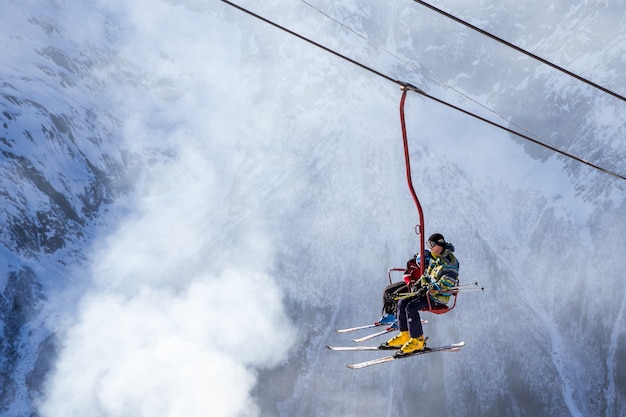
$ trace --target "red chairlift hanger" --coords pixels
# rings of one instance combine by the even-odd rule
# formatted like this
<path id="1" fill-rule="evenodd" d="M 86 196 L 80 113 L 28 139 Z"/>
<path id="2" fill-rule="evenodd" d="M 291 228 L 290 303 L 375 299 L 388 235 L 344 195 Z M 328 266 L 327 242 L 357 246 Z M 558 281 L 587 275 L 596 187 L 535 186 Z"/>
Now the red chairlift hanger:
<path id="1" fill-rule="evenodd" d="M 402 86 L 402 94 L 400 102 L 400 117 L 403 140 L 407 181 L 409 189 L 415 204 L 418 212 L 419 222 L 416 226 L 416 232 L 419 236 L 420 242 L 420 276 L 424 275 L 425 265 L 424 216 L 422 208 L 413 186 L 411 173 L 410 158 L 404 111 L 407 92 L 411 90 L 418 92 L 422 91 L 416 87 L 407 83 Z M 453 290 L 451 293 L 454 300 L 451 306 L 445 305 L 434 307 L 431 305 L 429 296 L 427 297 L 429 308 L 424 310 L 436 314 L 442 314 L 450 311 L 456 306 L 458 290 Z M 391 271 L 403 271 L 406 269 L 396 268 L 391 268 L 388 273 L 389 280 L 391 285 Z"/>

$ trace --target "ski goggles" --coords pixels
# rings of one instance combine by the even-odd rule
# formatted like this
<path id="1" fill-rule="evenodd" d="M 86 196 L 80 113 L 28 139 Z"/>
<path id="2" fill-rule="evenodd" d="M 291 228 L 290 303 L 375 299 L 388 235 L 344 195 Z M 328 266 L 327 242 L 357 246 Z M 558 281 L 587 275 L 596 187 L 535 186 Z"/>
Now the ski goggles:
<path id="1" fill-rule="evenodd" d="M 445 242 L 441 241 L 430 241 L 429 240 L 428 245 L 431 250 L 434 246 L 438 246 L 437 245 L 442 247 L 445 248 Z"/>

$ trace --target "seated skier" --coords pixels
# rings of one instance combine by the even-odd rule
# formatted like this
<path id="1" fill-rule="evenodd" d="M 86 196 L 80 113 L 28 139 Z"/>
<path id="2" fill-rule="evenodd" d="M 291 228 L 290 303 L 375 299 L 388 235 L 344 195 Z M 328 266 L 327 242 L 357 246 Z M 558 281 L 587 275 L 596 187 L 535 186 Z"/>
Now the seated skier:
<path id="1" fill-rule="evenodd" d="M 451 295 L 450 290 L 458 285 L 459 262 L 454 255 L 454 246 L 445 240 L 443 235 L 436 233 L 429 237 L 428 242 L 430 249 L 430 260 L 424 273 L 410 290 L 416 294 L 399 299 L 397 316 L 400 334 L 379 346 L 383 349 L 399 349 L 398 356 L 404 355 L 423 350 L 426 346 L 419 311 L 445 306 L 449 302 Z"/>
<path id="2" fill-rule="evenodd" d="M 410 288 L 415 285 L 420 278 L 420 254 L 418 253 L 406 262 L 406 268 L 403 274 L 403 281 L 392 283 L 383 290 L 383 302 L 382 317 L 377 323 L 383 325 L 388 324 L 397 327 L 397 316 L 398 294 L 411 292 Z M 426 262 L 427 266 L 430 259 L 430 251 L 425 249 L 425 256 Z"/>

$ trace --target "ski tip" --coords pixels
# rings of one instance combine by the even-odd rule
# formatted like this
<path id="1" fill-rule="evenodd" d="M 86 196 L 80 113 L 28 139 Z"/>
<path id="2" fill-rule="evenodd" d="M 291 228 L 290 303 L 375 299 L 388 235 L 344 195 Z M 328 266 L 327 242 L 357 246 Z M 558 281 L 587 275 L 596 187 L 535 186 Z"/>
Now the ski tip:
<path id="1" fill-rule="evenodd" d="M 446 349 L 446 351 L 451 352 L 456 352 L 460 351 L 462 347 L 464 347 L 466 343 L 464 342 L 458 342 L 458 343 L 451 344 L 449 349 Z"/>
<path id="2" fill-rule="evenodd" d="M 350 328 L 336 329 L 335 331 L 338 333 L 346 333 L 351 332 L 356 330 L 360 330 L 360 327 L 353 327 L 355 328 Z"/>
<path id="3" fill-rule="evenodd" d="M 444 352 L 457 352 L 461 350 L 461 347 L 455 347 L 448 349 L 444 350 Z"/>
<path id="4" fill-rule="evenodd" d="M 349 350 L 352 348 L 347 348 L 343 346 L 339 346 L 325 345 L 325 346 L 328 350 L 335 351 Z"/>

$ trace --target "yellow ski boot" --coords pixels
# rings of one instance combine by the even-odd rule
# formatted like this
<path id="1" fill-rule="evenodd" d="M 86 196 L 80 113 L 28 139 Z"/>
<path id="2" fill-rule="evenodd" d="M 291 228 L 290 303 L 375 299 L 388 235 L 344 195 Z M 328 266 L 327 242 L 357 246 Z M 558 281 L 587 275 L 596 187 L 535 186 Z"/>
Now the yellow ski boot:
<path id="1" fill-rule="evenodd" d="M 400 331 L 400 333 L 388 341 L 384 343 L 379 346 L 380 349 L 399 349 L 411 339 L 408 331 Z"/>
<path id="2" fill-rule="evenodd" d="M 410 338 L 405 344 L 401 346 L 399 354 L 405 355 L 413 353 L 424 350 L 426 341 L 423 335 L 416 338 Z"/>

